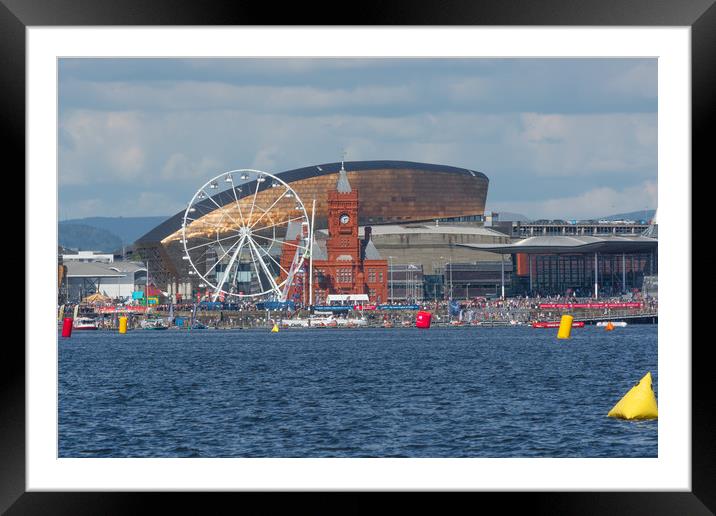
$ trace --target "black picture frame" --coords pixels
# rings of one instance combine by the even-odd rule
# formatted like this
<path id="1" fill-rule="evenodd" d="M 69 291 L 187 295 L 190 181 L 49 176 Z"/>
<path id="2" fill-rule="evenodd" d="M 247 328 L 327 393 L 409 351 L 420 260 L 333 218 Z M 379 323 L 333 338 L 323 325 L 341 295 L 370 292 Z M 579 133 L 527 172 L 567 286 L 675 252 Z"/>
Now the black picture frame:
<path id="1" fill-rule="evenodd" d="M 331 20 L 319 22 L 308 4 L 283 5 L 280 9 L 243 2 L 179 2 L 168 0 L 0 0 L 0 71 L 2 90 L 0 97 L 0 123 L 6 155 L 14 157 L 15 170 L 25 170 L 25 29 L 30 26 L 189 25 L 415 25 L 690 26 L 692 31 L 692 170 L 705 169 L 711 146 L 708 129 L 716 108 L 716 7 L 713 0 L 622 0 L 544 0 L 537 2 L 510 0 L 487 3 L 455 0 L 428 5 L 404 2 L 381 2 L 373 6 L 361 5 L 349 16 L 336 9 Z M 714 448 L 716 428 L 713 422 L 714 403 L 710 394 L 711 363 L 707 358 L 709 339 L 691 344 L 691 327 L 682 342 L 667 345 L 691 345 L 692 369 L 692 490 L 688 492 L 572 492 L 478 493 L 486 501 L 498 502 L 504 511 L 519 504 L 535 514 L 663 514 L 686 515 L 713 514 L 716 509 L 716 470 Z M 146 511 L 151 500 L 165 503 L 166 497 L 179 497 L 184 509 L 190 509 L 184 493 L 60 492 L 25 492 L 25 349 L 6 340 L 0 367 L 0 511 L 9 514 L 125 514 Z M 226 496 L 210 496 L 202 492 L 197 506 L 204 514 L 226 502 Z M 330 496 L 320 504 L 328 508 L 332 500 Z"/>

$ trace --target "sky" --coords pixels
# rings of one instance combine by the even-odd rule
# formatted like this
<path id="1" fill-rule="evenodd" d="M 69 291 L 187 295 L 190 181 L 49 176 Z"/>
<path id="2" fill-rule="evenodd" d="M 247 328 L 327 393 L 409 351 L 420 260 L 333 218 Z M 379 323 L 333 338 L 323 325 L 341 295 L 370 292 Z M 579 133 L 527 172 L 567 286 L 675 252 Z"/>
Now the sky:
<path id="1" fill-rule="evenodd" d="M 274 173 L 311 165 L 341 161 L 376 160 L 404 160 L 448 165 L 481 171 L 490 178 L 486 210 L 524 214 L 530 218 L 587 218 L 657 208 L 657 59 L 554 59 L 350 58 L 124 59 L 64 58 L 59 60 L 59 220 L 96 216 L 169 216 L 185 208 L 197 189 L 210 178 L 231 169 L 252 168 Z"/>

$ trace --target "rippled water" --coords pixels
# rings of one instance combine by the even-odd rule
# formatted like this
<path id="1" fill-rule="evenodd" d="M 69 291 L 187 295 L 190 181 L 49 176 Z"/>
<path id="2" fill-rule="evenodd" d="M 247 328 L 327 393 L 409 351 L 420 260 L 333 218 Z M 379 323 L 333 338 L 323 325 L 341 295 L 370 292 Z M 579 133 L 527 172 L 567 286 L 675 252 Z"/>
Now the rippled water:
<path id="1" fill-rule="evenodd" d="M 285 330 L 271 334 L 268 330 L 132 331 L 122 336 L 113 332 L 74 332 L 71 338 L 59 340 L 59 457 L 657 457 L 657 421 L 624 421 L 605 417 L 609 409 L 650 370 L 658 400 L 657 325 L 635 325 L 609 332 L 592 326 L 573 330 L 571 340 L 556 340 L 556 329 L 509 328 L 385 329 L 343 329 Z"/>

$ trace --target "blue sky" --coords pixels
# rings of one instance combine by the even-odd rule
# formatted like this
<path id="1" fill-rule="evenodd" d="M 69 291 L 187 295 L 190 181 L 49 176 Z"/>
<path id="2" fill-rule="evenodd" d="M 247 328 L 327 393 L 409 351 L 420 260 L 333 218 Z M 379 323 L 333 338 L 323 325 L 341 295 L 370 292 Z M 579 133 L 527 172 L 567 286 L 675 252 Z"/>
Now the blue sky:
<path id="1" fill-rule="evenodd" d="M 265 59 L 144 59 L 61 59 L 59 66 L 59 190 L 61 219 L 95 216 L 132 216 L 171 215 L 184 208 L 197 188 L 212 176 L 229 169 L 256 168 L 273 173 L 314 164 L 339 161 L 345 150 L 347 160 L 404 160 L 443 164 L 483 171 L 490 179 L 487 209 L 522 213 L 533 218 L 584 218 L 657 207 L 657 59 Z"/>

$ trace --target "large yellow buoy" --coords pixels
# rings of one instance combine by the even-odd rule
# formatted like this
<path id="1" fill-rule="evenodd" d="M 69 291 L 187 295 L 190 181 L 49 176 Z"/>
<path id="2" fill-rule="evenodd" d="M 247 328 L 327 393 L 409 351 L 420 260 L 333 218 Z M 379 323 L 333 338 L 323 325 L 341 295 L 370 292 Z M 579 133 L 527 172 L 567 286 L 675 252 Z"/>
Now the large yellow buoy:
<path id="1" fill-rule="evenodd" d="M 560 324 L 557 337 L 559 339 L 566 339 L 570 338 L 571 331 L 573 320 L 573 316 L 569 315 L 563 315 Z"/>
<path id="2" fill-rule="evenodd" d="M 127 330 L 127 318 L 126 316 L 123 316 L 119 317 L 119 333 L 121 334 L 125 334 Z"/>
<path id="3" fill-rule="evenodd" d="M 624 419 L 656 419 L 658 415 L 657 403 L 652 386 L 652 379 L 650 371 L 633 387 L 622 398 L 609 412 L 606 416 Z"/>
<path id="4" fill-rule="evenodd" d="M 275 323 L 272 328 L 271 332 L 279 332 L 279 329 L 278 324 Z"/>

